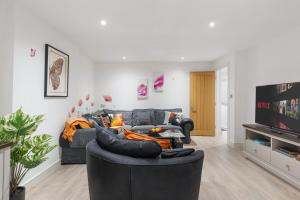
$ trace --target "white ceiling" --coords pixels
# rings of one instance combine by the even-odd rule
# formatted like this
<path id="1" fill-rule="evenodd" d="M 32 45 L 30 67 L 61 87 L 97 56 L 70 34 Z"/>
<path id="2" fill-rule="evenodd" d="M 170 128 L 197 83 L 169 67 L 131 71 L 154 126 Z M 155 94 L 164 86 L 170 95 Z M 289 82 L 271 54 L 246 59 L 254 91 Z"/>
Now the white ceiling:
<path id="1" fill-rule="evenodd" d="M 24 5 L 66 35 L 73 41 L 96 62 L 117 62 L 122 60 L 122 56 L 126 56 L 128 61 L 180 61 L 180 57 L 184 56 L 186 61 L 210 61 L 230 52 L 255 45 L 275 35 L 279 35 L 292 30 L 296 27 L 300 27 L 300 0 L 294 0 L 41 0 L 26 0 Z M 104 28 L 99 25 L 100 19 L 106 19 L 108 25 Z M 215 21 L 216 27 L 211 29 L 208 25 L 210 21 Z"/>

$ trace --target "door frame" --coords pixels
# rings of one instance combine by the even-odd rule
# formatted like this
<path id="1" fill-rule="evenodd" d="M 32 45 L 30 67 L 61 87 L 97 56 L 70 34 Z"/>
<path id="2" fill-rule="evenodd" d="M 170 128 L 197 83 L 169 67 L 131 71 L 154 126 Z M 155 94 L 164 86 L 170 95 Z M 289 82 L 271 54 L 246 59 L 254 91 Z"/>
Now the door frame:
<path id="1" fill-rule="evenodd" d="M 225 61 L 216 65 L 214 68 L 215 71 L 221 70 L 223 68 L 227 68 L 228 80 L 228 86 L 227 91 L 228 89 L 228 94 L 227 99 L 228 99 L 227 118 L 227 144 L 229 145 L 233 144 L 234 134 L 234 105 L 232 105 L 234 100 L 233 97 L 233 93 L 232 93 L 234 86 L 234 73 L 233 69 L 232 69 L 234 65 L 229 61 Z M 219 112 L 217 109 L 216 112 Z"/>
<path id="2" fill-rule="evenodd" d="M 229 77 L 230 76 L 229 67 L 230 66 L 224 66 L 216 69 L 216 75 L 217 73 L 216 80 L 216 118 L 217 118 L 216 123 L 216 130 L 218 134 L 220 133 L 221 129 L 221 105 L 222 103 L 220 99 L 220 78 L 219 73 L 222 69 L 227 68 L 227 143 L 229 143 L 230 139 L 229 141 L 230 133 L 229 135 L 230 123 L 230 100 L 229 96 L 230 92 L 229 85 L 230 84 Z"/>

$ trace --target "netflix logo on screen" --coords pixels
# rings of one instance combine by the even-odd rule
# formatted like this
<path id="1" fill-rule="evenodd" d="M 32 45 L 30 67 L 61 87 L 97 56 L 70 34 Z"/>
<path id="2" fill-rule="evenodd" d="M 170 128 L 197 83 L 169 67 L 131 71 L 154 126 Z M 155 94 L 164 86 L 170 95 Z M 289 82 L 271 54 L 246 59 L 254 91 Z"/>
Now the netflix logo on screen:
<path id="1" fill-rule="evenodd" d="M 271 109 L 271 103 L 269 102 L 258 102 L 257 104 L 257 108 L 260 109 Z"/>

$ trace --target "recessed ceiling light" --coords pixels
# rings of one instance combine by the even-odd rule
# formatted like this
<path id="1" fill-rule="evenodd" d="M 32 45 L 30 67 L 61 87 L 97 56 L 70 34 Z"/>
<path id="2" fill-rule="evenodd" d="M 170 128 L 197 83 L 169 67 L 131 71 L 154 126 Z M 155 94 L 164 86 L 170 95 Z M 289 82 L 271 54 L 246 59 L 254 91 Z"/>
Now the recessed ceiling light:
<path id="1" fill-rule="evenodd" d="M 184 57 L 179 58 L 183 61 L 184 59 L 185 61 L 185 57 Z"/>
<path id="2" fill-rule="evenodd" d="M 211 27 L 215 27 L 215 22 L 210 22 L 209 25 Z"/>
<path id="3" fill-rule="evenodd" d="M 123 56 L 122 59 L 125 60 L 127 59 L 126 56 Z"/>
<path id="4" fill-rule="evenodd" d="M 107 21 L 103 19 L 103 20 L 100 21 L 101 26 L 106 26 L 107 25 Z"/>

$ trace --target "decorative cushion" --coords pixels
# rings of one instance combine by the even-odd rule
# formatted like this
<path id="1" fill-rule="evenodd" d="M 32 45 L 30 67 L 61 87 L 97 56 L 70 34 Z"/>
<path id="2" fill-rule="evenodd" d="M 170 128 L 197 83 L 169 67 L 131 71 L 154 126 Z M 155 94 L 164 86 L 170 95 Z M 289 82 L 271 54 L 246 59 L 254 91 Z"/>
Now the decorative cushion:
<path id="1" fill-rule="evenodd" d="M 134 140 L 120 139 L 115 135 L 108 129 L 104 128 L 96 128 L 96 139 L 99 145 L 102 148 L 106 150 L 114 153 L 133 157 L 144 158 L 155 158 L 159 156 L 162 150 L 160 146 L 157 142 L 149 140 Z"/>
<path id="2" fill-rule="evenodd" d="M 164 116 L 163 126 L 164 125 L 168 125 L 169 124 L 169 120 L 170 118 L 171 112 L 167 111 L 163 112 L 165 113 Z"/>
<path id="3" fill-rule="evenodd" d="M 166 125 L 170 124 L 175 125 L 180 125 L 181 120 L 182 122 L 183 117 L 183 113 L 181 112 L 173 112 L 165 111 L 165 116 L 163 124 Z"/>
<path id="4" fill-rule="evenodd" d="M 193 153 L 195 150 L 191 148 L 186 148 L 184 149 L 166 149 L 162 150 L 161 157 L 162 158 L 169 158 L 182 157 L 187 156 Z"/>
<path id="5" fill-rule="evenodd" d="M 99 110 L 91 114 L 87 114 L 91 116 L 92 116 L 95 121 L 96 119 L 96 121 L 99 126 L 109 128 L 111 123 L 111 120 L 108 114 L 103 111 Z"/>
<path id="6" fill-rule="evenodd" d="M 132 127 L 132 111 L 118 110 L 114 111 L 114 114 L 119 113 L 123 115 L 123 119 L 125 124 L 127 125 L 131 125 Z"/>
<path id="7" fill-rule="evenodd" d="M 164 123 L 165 118 L 165 114 L 166 110 L 168 112 L 178 112 L 176 113 L 182 112 L 182 109 L 180 108 L 177 108 L 173 109 L 155 109 L 154 112 L 155 124 L 152 125 L 159 125 L 168 124 L 168 122 Z"/>
<path id="8" fill-rule="evenodd" d="M 170 123 L 173 125 L 180 125 L 181 122 L 184 117 L 183 118 L 183 113 L 181 112 L 177 113 L 175 112 L 171 112 L 169 120 L 169 124 Z"/>
<path id="9" fill-rule="evenodd" d="M 110 119 L 108 115 L 106 116 L 101 115 L 101 118 L 105 128 L 109 128 L 110 126 Z"/>
<path id="10" fill-rule="evenodd" d="M 94 125 L 94 127 L 99 126 L 104 127 L 104 126 L 101 116 L 97 115 L 99 114 L 94 113 L 92 114 L 86 114 L 81 117 L 83 117 L 87 119 L 88 121 Z"/>
<path id="11" fill-rule="evenodd" d="M 152 109 L 137 109 L 133 111 L 133 119 L 132 124 L 133 126 L 148 125 L 154 125 L 155 123 L 154 114 L 154 110 Z"/>
<path id="12" fill-rule="evenodd" d="M 123 114 L 123 118 L 124 122 L 126 125 L 131 125 L 132 127 L 132 111 L 120 110 L 114 110 L 104 109 L 104 111 L 103 109 L 104 113 L 111 114 Z"/>
<path id="13" fill-rule="evenodd" d="M 109 114 L 109 115 L 111 119 L 111 127 L 122 126 L 124 126 L 125 125 L 123 117 L 123 114 Z"/>

